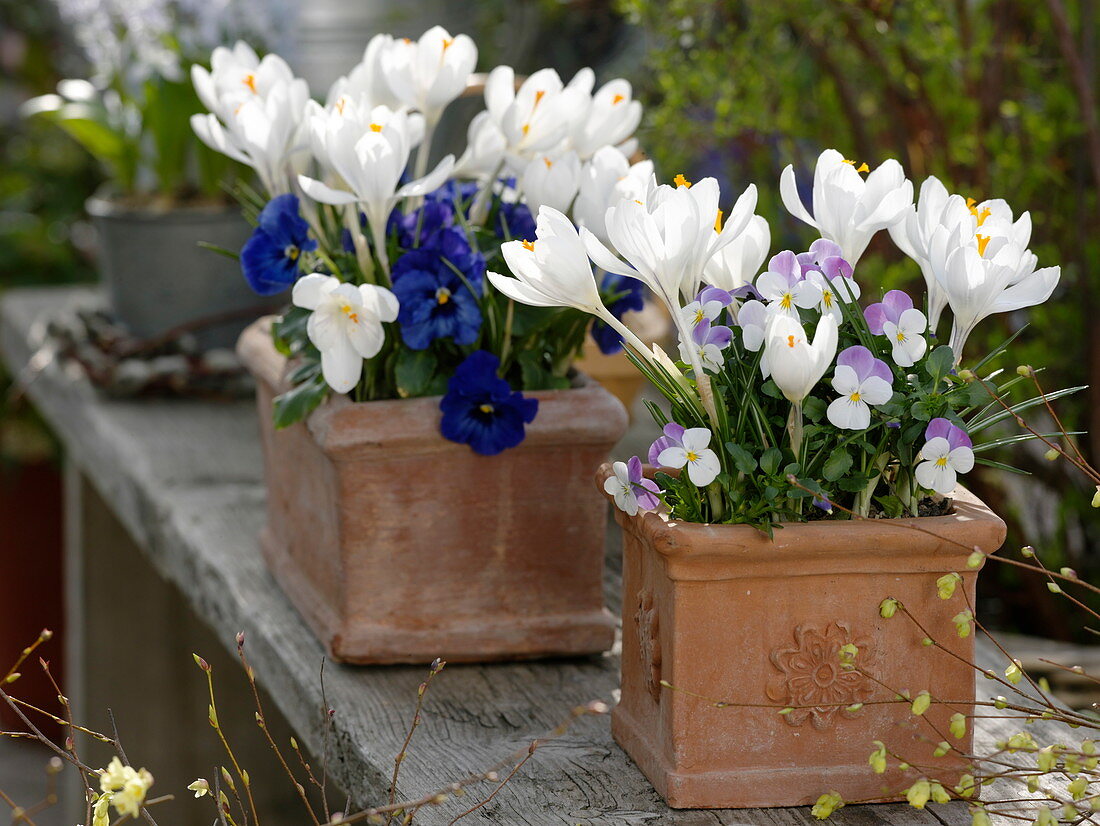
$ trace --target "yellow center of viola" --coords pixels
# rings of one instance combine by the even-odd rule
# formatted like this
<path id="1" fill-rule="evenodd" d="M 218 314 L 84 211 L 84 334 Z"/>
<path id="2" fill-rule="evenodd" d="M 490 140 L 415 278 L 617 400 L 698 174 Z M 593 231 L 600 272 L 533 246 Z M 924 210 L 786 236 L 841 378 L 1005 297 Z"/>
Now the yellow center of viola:
<path id="1" fill-rule="evenodd" d="M 823 303 L 826 308 L 832 307 L 833 301 L 833 296 L 831 291 L 825 290 L 822 297 Z"/>
<path id="2" fill-rule="evenodd" d="M 257 92 L 255 80 L 255 75 L 249 72 L 244 78 L 242 82 L 253 94 L 256 94 Z"/>
<path id="3" fill-rule="evenodd" d="M 849 397 L 852 402 L 857 402 L 861 401 L 861 394 L 857 391 L 852 393 Z"/>
<path id="4" fill-rule="evenodd" d="M 435 297 L 439 305 L 447 304 L 451 298 L 451 291 L 444 287 L 439 287 L 435 293 Z"/>
<path id="5" fill-rule="evenodd" d="M 673 180 L 676 187 L 690 188 L 692 185 L 681 172 L 675 176 Z"/>
<path id="6" fill-rule="evenodd" d="M 705 317 L 704 310 L 701 308 L 695 311 L 694 317 L 693 324 L 698 324 L 702 322 Z"/>
<path id="7" fill-rule="evenodd" d="M 686 457 L 688 462 L 695 462 L 699 460 L 699 456 L 696 452 L 692 451 L 686 451 Z"/>
<path id="8" fill-rule="evenodd" d="M 783 309 L 788 310 L 792 309 L 793 303 L 793 296 L 788 292 L 783 295 L 780 301 L 780 305 Z"/>
<path id="9" fill-rule="evenodd" d="M 984 256 L 985 251 L 988 244 L 991 239 L 991 236 L 985 236 L 978 234 L 974 237 L 976 237 L 979 255 Z"/>
<path id="10" fill-rule="evenodd" d="M 716 232 L 720 233 L 722 230 L 724 213 L 720 208 L 717 212 L 717 215 L 714 227 Z"/>
<path id="11" fill-rule="evenodd" d="M 494 412 L 494 406 L 488 403 L 485 403 L 479 406 L 479 410 L 483 413 L 490 414 Z"/>
<path id="12" fill-rule="evenodd" d="M 344 315 L 353 323 L 358 323 L 359 317 L 350 304 L 345 303 L 340 308 Z"/>
<path id="13" fill-rule="evenodd" d="M 370 130 L 377 133 L 383 131 L 383 124 L 371 123 L 370 126 Z"/>
<path id="14" fill-rule="evenodd" d="M 903 332 L 899 330 L 896 335 L 897 342 L 902 343 L 906 341 L 906 336 Z"/>
<path id="15" fill-rule="evenodd" d="M 792 349 L 796 347 L 796 339 L 794 335 L 789 335 L 787 338 L 787 346 Z"/>
<path id="16" fill-rule="evenodd" d="M 520 241 L 524 249 L 533 252 L 534 250 L 534 242 L 526 240 Z"/>
<path id="17" fill-rule="evenodd" d="M 948 456 L 941 456 L 935 460 L 935 465 L 938 467 L 946 467 L 948 463 Z"/>
<path id="18" fill-rule="evenodd" d="M 291 244 L 284 249 L 284 255 L 292 261 L 296 261 L 299 257 L 300 253 L 300 249 L 295 245 Z"/>

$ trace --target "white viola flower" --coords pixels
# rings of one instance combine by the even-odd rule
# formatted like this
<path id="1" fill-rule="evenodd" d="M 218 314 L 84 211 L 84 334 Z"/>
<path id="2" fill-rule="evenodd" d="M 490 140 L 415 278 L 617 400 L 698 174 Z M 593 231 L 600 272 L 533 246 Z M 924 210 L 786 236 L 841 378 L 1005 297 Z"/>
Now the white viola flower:
<path id="1" fill-rule="evenodd" d="M 896 290 L 886 292 L 882 302 L 870 305 L 863 312 L 871 332 L 877 335 L 885 335 L 892 345 L 892 357 L 897 365 L 904 367 L 912 366 L 927 352 L 927 342 L 923 335 L 927 328 L 927 320 L 922 312 L 914 308 L 913 301 L 906 293 Z"/>
<path id="2" fill-rule="evenodd" d="M 724 309 L 730 306 L 733 302 L 733 298 L 728 291 L 713 287 L 706 287 L 696 296 L 693 301 L 683 307 L 680 313 L 686 327 L 694 326 L 705 320 L 712 322 L 716 321 Z"/>
<path id="3" fill-rule="evenodd" d="M 889 159 L 871 172 L 865 163 L 858 167 L 834 149 L 827 149 L 819 156 L 815 170 L 812 196 L 813 214 L 808 211 L 798 194 L 793 165 L 788 165 L 781 174 L 780 189 L 784 205 L 793 216 L 816 228 L 822 237 L 833 241 L 841 247 L 844 258 L 854 267 L 875 233 L 901 220 L 906 209 L 913 202 L 913 188 L 896 159 Z M 865 180 L 860 173 L 870 171 Z"/>
<path id="4" fill-rule="evenodd" d="M 769 311 L 765 305 L 754 299 L 743 303 L 737 312 L 736 321 L 742 332 L 742 344 L 748 352 L 759 352 L 763 346 L 769 319 L 775 313 Z M 766 351 L 761 354 L 759 363 L 762 377 L 766 380 L 770 375 L 770 367 L 768 363 Z"/>
<path id="5" fill-rule="evenodd" d="M 467 131 L 467 146 L 454 167 L 454 176 L 476 179 L 482 181 L 488 180 L 500 167 L 504 159 L 505 151 L 507 147 L 505 137 L 493 120 L 490 112 L 483 110 L 472 119 Z"/>
<path id="6" fill-rule="evenodd" d="M 605 218 L 608 208 L 625 199 L 641 199 L 648 190 L 648 183 L 653 174 L 653 162 L 647 159 L 631 165 L 626 155 L 614 146 L 603 146 L 583 165 L 578 195 L 573 206 L 572 215 L 577 224 L 586 228 L 604 243 L 608 243 Z"/>
<path id="7" fill-rule="evenodd" d="M 290 192 L 292 179 L 309 161 L 303 134 L 303 124 L 309 92 L 306 82 L 292 76 L 286 64 L 269 56 L 252 67 L 246 52 L 223 50 L 212 73 L 194 65 L 191 76 L 197 92 L 211 113 L 192 115 L 190 121 L 193 131 L 210 148 L 254 169 L 270 197 Z"/>
<path id="8" fill-rule="evenodd" d="M 642 107 L 638 101 L 632 100 L 632 85 L 625 79 L 611 80 L 590 96 L 595 79 L 591 69 L 585 68 L 580 71 L 571 83 L 575 88 L 584 89 L 586 98 L 583 106 L 574 113 L 572 130 L 569 136 L 570 147 L 584 160 L 591 158 L 601 147 L 621 145 L 632 136 L 641 121 Z"/>
<path id="9" fill-rule="evenodd" d="M 832 362 L 838 342 L 838 324 L 831 315 L 822 315 L 819 319 L 812 344 L 808 339 L 800 322 L 794 317 L 784 312 L 775 312 L 769 320 L 765 335 L 764 347 L 773 381 L 788 400 L 799 405 L 822 377 Z"/>
<path id="10" fill-rule="evenodd" d="M 579 189 L 581 177 L 581 163 L 576 152 L 570 150 L 551 154 L 540 154 L 528 161 L 519 178 L 519 186 L 524 198 L 532 212 L 537 212 L 541 206 L 546 205 L 564 213 L 568 211 Z"/>
<path id="11" fill-rule="evenodd" d="M 392 35 L 379 33 L 372 37 L 365 49 L 361 60 L 348 74 L 337 79 L 330 88 L 326 100 L 326 105 L 331 107 L 341 98 L 348 98 L 357 102 L 360 107 L 368 111 L 376 106 L 386 106 L 392 109 L 399 108 L 402 104 L 389 85 L 382 67 L 382 55 L 392 48 L 395 40 Z"/>
<path id="12" fill-rule="evenodd" d="M 587 92 L 581 88 L 564 86 L 558 74 L 552 69 L 542 69 L 532 74 L 516 90 L 514 70 L 507 66 L 498 66 L 490 72 L 485 85 L 485 103 L 491 117 L 505 138 L 506 154 L 527 160 L 535 153 L 553 149 L 567 137 L 577 111 L 584 107 Z"/>
<path id="13" fill-rule="evenodd" d="M 435 126 L 447 105 L 460 96 L 465 90 L 470 76 L 476 67 L 478 51 L 472 39 L 464 34 L 453 36 L 445 29 L 434 25 L 416 41 L 406 39 L 396 40 L 380 53 L 380 67 L 387 83 L 394 94 L 403 104 L 422 112 L 429 129 Z"/>
<path id="14" fill-rule="evenodd" d="M 399 186 L 402 174 L 407 167 L 414 135 L 408 114 L 402 110 L 394 111 L 382 106 L 371 109 L 368 127 L 361 130 L 358 118 L 347 116 L 347 109 L 322 115 L 315 111 L 311 124 L 314 149 L 321 164 L 339 176 L 346 189 L 335 188 L 315 179 L 300 175 L 298 181 L 304 193 L 318 202 L 336 205 L 358 204 L 366 215 L 383 268 L 388 272 L 385 244 L 386 223 L 394 207 L 402 198 L 423 195 L 439 187 L 451 172 L 454 162 L 453 156 L 447 155 L 430 174 Z"/>
<path id="15" fill-rule="evenodd" d="M 703 279 L 708 284 L 733 292 L 751 284 L 767 256 L 771 243 L 770 228 L 765 218 L 754 214 L 743 232 L 736 236 L 730 243 L 719 250 L 705 265 Z"/>
<path id="16" fill-rule="evenodd" d="M 831 387 L 842 396 L 831 403 L 827 410 L 828 421 L 840 429 L 864 430 L 870 425 L 870 407 L 887 403 L 893 395 L 892 386 L 893 374 L 886 363 L 874 357 L 869 349 L 859 345 L 846 348 L 838 356 Z"/>
<path id="17" fill-rule="evenodd" d="M 821 298 L 817 308 L 823 313 L 830 314 L 840 323 L 843 318 L 842 304 L 854 304 L 861 294 L 861 289 L 852 276 L 851 267 L 841 258 L 826 259 L 820 270 L 811 270 L 806 278 L 818 286 L 821 292 Z"/>
<path id="18" fill-rule="evenodd" d="M 1004 245 L 991 257 L 984 256 L 977 247 L 967 244 L 959 246 L 949 253 L 943 275 L 940 282 L 946 293 L 953 316 L 950 344 L 957 364 L 961 360 L 966 341 L 978 323 L 990 315 L 1017 310 L 1042 303 L 1050 297 L 1060 278 L 1060 266 L 1036 269 L 1037 257 L 1009 243 Z"/>
<path id="19" fill-rule="evenodd" d="M 698 363 L 705 372 L 716 373 L 721 371 L 724 361 L 723 352 L 732 342 L 732 331 L 729 327 L 713 324 L 705 318 L 691 329 L 691 339 L 685 342 L 681 340 L 679 344 L 681 355 L 685 362 Z"/>
<path id="20" fill-rule="evenodd" d="M 915 469 L 915 480 L 924 488 L 943 495 L 951 495 L 957 484 L 957 474 L 970 472 L 975 464 L 975 459 L 971 439 L 965 431 L 943 418 L 937 418 L 930 421 L 925 433 L 926 443 L 921 449 L 919 458 L 923 460 Z"/>
<path id="21" fill-rule="evenodd" d="M 799 308 L 806 309 L 817 307 L 822 301 L 822 288 L 817 282 L 803 277 L 801 265 L 792 251 L 783 251 L 772 257 L 768 265 L 768 269 L 757 278 L 756 289 L 761 296 L 779 311 L 797 318 Z"/>
<path id="22" fill-rule="evenodd" d="M 590 232 L 582 229 L 582 236 L 591 259 L 603 270 L 639 278 L 665 303 L 676 321 L 683 302 L 689 302 L 698 291 L 705 265 L 718 251 L 742 232 L 752 216 L 757 196 L 755 187 L 750 185 L 739 198 L 721 231 L 716 231 L 720 218 L 718 204 L 721 192 L 714 178 L 705 178 L 691 187 L 679 175 L 680 186 L 657 185 L 653 180 L 644 199 L 623 200 L 608 209 L 605 219 L 610 244 L 627 263 L 623 262 Z"/>
<path id="23" fill-rule="evenodd" d="M 656 511 L 660 506 L 661 502 L 658 495 L 662 492 L 655 482 L 644 477 L 641 461 L 636 455 L 626 463 L 619 461 L 612 464 L 613 475 L 605 480 L 604 489 L 607 494 L 613 497 L 616 505 L 619 509 L 631 516 L 635 516 L 640 511 Z"/>
<path id="24" fill-rule="evenodd" d="M 307 324 L 307 335 L 321 353 L 322 374 L 327 384 L 336 392 L 347 393 L 358 384 L 361 375 L 363 360 L 376 356 L 386 339 L 382 323 L 396 321 L 400 303 L 390 290 L 374 285 L 355 285 L 341 282 L 335 277 L 314 273 L 301 277 L 292 288 L 292 304 L 311 311 Z"/>
<path id="25" fill-rule="evenodd" d="M 708 447 L 713 434 L 706 428 L 687 428 L 678 439 L 670 439 L 671 443 L 660 452 L 657 460 L 661 466 L 675 469 L 686 468 L 689 481 L 698 487 L 705 487 L 715 480 L 721 471 L 720 461 L 716 453 Z M 665 434 L 669 432 L 666 427 Z"/>

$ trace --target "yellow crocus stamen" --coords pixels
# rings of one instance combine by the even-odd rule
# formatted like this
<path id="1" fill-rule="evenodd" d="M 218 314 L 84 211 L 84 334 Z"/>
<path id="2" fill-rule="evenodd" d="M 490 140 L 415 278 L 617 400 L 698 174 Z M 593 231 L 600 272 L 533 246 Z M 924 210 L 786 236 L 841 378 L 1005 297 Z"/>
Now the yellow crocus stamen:
<path id="1" fill-rule="evenodd" d="M 966 205 L 972 213 L 975 211 L 976 200 L 969 196 L 966 200 Z"/>
<path id="2" fill-rule="evenodd" d="M 715 223 L 715 231 L 719 233 L 722 231 L 724 213 L 720 208 L 717 212 L 717 215 Z"/>
<path id="3" fill-rule="evenodd" d="M 256 94 L 257 92 L 255 81 L 255 75 L 249 72 L 244 78 L 242 82 L 253 94 Z"/>
<path id="4" fill-rule="evenodd" d="M 688 462 L 694 462 L 699 460 L 699 456 L 696 452 L 692 451 L 686 451 L 686 458 Z"/>
<path id="5" fill-rule="evenodd" d="M 442 43 L 442 48 L 444 52 L 454 43 L 454 38 L 445 38 Z"/>
<path id="6" fill-rule="evenodd" d="M 681 172 L 675 176 L 673 180 L 676 187 L 681 187 L 690 188 L 692 185 Z"/>
<path id="7" fill-rule="evenodd" d="M 338 113 L 342 115 L 344 111 L 347 101 L 346 96 L 341 96 L 335 104 L 335 108 Z"/>
<path id="8" fill-rule="evenodd" d="M 625 99 L 625 96 L 621 94 L 615 94 L 612 100 L 612 105 L 615 105 L 621 102 Z"/>
<path id="9" fill-rule="evenodd" d="M 537 107 L 540 102 L 543 98 L 546 93 L 544 90 L 538 90 L 535 94 L 535 98 L 533 106 Z"/>
<path id="10" fill-rule="evenodd" d="M 976 226 L 980 228 L 991 214 L 991 208 L 988 206 L 979 211 L 977 208 L 975 199 L 971 198 L 967 198 L 967 206 L 970 212 L 977 220 Z"/>
<path id="11" fill-rule="evenodd" d="M 358 323 L 359 317 L 349 304 L 345 304 L 341 306 L 341 310 L 349 320 L 354 323 Z"/>
<path id="12" fill-rule="evenodd" d="M 522 240 L 521 243 L 524 249 L 533 252 L 534 250 L 534 242 L 527 240 Z"/>
<path id="13" fill-rule="evenodd" d="M 553 163 L 553 161 L 549 158 L 544 156 L 543 160 L 545 164 L 548 169 L 552 167 Z"/>
<path id="14" fill-rule="evenodd" d="M 789 335 L 787 338 L 787 346 L 792 349 L 796 346 L 796 341 L 794 335 Z"/>
<path id="15" fill-rule="evenodd" d="M 633 199 L 635 200 L 633 201 L 639 205 L 644 205 L 642 201 L 637 199 Z"/>
<path id="16" fill-rule="evenodd" d="M 381 132 L 383 129 L 383 124 L 371 123 L 369 128 L 374 132 Z"/>
<path id="17" fill-rule="evenodd" d="M 486 403 L 480 405 L 479 409 L 482 413 L 489 414 L 493 413 L 495 409 L 492 404 Z"/>
<path id="18" fill-rule="evenodd" d="M 522 133 L 525 137 L 529 132 L 530 128 L 530 124 L 524 124 L 522 128 Z"/>
<path id="19" fill-rule="evenodd" d="M 984 236 L 979 234 L 974 237 L 976 237 L 979 255 L 983 256 L 986 248 L 992 236 Z"/>
<path id="20" fill-rule="evenodd" d="M 869 165 L 865 162 L 857 166 L 856 171 L 861 173 L 865 173 L 870 171 Z M 856 162 L 854 160 L 844 159 L 843 163 L 856 167 Z"/>

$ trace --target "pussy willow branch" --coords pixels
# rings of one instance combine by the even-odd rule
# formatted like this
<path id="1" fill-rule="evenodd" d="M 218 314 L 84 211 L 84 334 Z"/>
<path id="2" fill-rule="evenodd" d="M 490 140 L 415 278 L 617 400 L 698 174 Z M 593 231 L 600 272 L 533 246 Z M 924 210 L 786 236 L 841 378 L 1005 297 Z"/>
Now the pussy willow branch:
<path id="1" fill-rule="evenodd" d="M 20 656 L 14 664 L 0 680 L 0 685 L 5 685 L 14 681 L 13 676 L 17 675 L 18 670 L 30 655 L 41 645 L 52 638 L 53 632 L 48 629 L 43 629 L 39 634 L 38 638 L 29 646 L 23 649 Z"/>
<path id="2" fill-rule="evenodd" d="M 80 775 L 84 790 L 86 809 L 85 823 L 91 823 L 92 817 L 92 805 L 91 784 L 89 775 L 81 766 L 81 762 L 77 751 L 72 709 L 69 699 L 65 696 L 53 675 L 46 660 L 40 658 L 40 664 L 64 710 L 67 729 L 65 747 L 74 759 L 74 763 Z"/>
<path id="3" fill-rule="evenodd" d="M 506 784 L 512 780 L 512 779 L 534 755 L 535 751 L 533 747 L 529 747 L 527 754 L 517 763 L 509 773 L 493 790 L 490 794 L 481 801 L 458 815 L 448 822 L 447 826 L 452 826 L 460 820 L 489 804 Z"/>
<path id="4" fill-rule="evenodd" d="M 401 767 L 407 755 L 408 748 L 417 728 L 420 724 L 424 698 L 428 691 L 436 675 L 442 671 L 446 664 L 442 659 L 438 658 L 431 663 L 427 677 L 418 687 L 416 703 L 412 720 L 405 738 L 400 750 L 394 759 L 394 767 L 389 790 L 389 804 L 393 805 L 396 801 L 398 780 Z M 392 820 L 392 816 L 386 819 L 388 823 Z"/>

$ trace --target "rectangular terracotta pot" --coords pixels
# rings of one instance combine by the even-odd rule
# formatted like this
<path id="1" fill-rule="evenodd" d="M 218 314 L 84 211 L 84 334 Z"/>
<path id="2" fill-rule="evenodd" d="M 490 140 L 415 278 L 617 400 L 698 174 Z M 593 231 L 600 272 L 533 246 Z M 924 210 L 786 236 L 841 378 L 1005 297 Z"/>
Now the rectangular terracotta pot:
<path id="1" fill-rule="evenodd" d="M 624 536 L 621 700 L 612 717 L 612 734 L 671 806 L 679 808 L 736 808 L 804 805 L 833 790 L 849 801 L 895 799 L 918 775 L 891 770 L 879 776 L 867 764 L 876 739 L 915 763 L 943 766 L 940 776 L 957 779 L 962 767 L 958 759 L 931 756 L 941 738 L 927 724 L 946 734 L 952 712 L 970 713 L 975 693 L 975 671 L 946 653 L 923 645 L 924 635 L 900 612 L 890 619 L 881 618 L 878 607 L 886 596 L 899 599 L 937 640 L 972 663 L 975 638 L 958 638 L 951 618 L 966 608 L 963 589 L 973 603 L 977 573 L 965 566 L 973 548 L 992 554 L 1005 539 L 1005 524 L 972 494 L 959 488 L 951 515 L 915 519 L 817 522 L 787 525 L 775 531 L 774 541 L 749 526 L 674 523 L 657 514 L 616 514 Z M 922 690 L 961 703 L 951 710 L 935 704 L 922 718 L 912 717 L 907 703 L 871 704 L 849 713 L 846 706 L 895 696 L 874 680 L 915 696 Z M 873 678 L 840 669 L 839 648 L 850 642 L 859 648 L 858 662 Z M 937 597 L 936 579 L 952 570 L 962 573 L 963 583 L 949 601 Z M 962 740 L 946 737 L 965 753 L 971 746 L 970 732 Z M 716 707 L 712 700 L 769 707 Z M 598 473 L 599 489 L 611 471 L 606 464 Z"/>
<path id="2" fill-rule="evenodd" d="M 286 361 L 274 348 L 266 319 L 243 332 L 237 351 L 256 379 L 268 498 L 267 522 L 261 537 L 262 551 L 274 576 L 334 659 L 354 663 L 417 663 L 442 657 L 450 661 L 483 661 L 598 653 L 613 645 L 615 622 L 603 605 L 602 586 L 606 505 L 591 487 L 591 475 L 626 429 L 623 405 L 593 381 L 572 390 L 537 392 L 539 411 L 522 444 L 493 457 L 482 456 L 439 435 L 439 397 L 356 403 L 344 396 L 333 397 L 301 423 L 277 432 L 272 423 L 272 398 L 282 390 Z"/>

